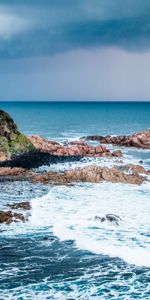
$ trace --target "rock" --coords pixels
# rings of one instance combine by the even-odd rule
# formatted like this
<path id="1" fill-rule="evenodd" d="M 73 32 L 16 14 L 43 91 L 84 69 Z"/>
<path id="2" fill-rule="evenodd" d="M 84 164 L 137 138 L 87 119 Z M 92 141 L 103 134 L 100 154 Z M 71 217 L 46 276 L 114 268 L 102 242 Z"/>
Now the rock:
<path id="1" fill-rule="evenodd" d="M 96 221 L 100 221 L 102 223 L 106 221 L 111 222 L 109 223 L 113 223 L 118 226 L 120 221 L 121 221 L 121 218 L 119 216 L 112 214 L 108 214 L 104 217 L 95 216 L 94 220 Z"/>
<path id="2" fill-rule="evenodd" d="M 143 160 L 140 160 L 139 163 L 142 164 L 143 164 Z"/>
<path id="3" fill-rule="evenodd" d="M 12 209 L 19 209 L 30 210 L 31 208 L 31 204 L 28 202 L 20 202 L 22 203 L 8 204 L 8 206 Z"/>
<path id="4" fill-rule="evenodd" d="M 33 136 L 29 137 L 30 142 L 32 143 L 37 150 L 42 152 L 61 157 L 62 156 L 69 156 L 76 157 L 74 156 L 85 157 L 105 157 L 114 156 L 118 157 L 122 156 L 121 151 L 115 151 L 112 153 L 107 149 L 105 147 L 101 146 L 93 147 L 95 146 L 89 146 L 86 142 L 81 140 L 77 141 L 73 141 L 67 144 L 66 141 L 63 146 L 60 144 L 54 141 L 47 140 L 37 135 Z"/>
<path id="5" fill-rule="evenodd" d="M 112 144 L 122 146 L 131 147 L 135 147 L 143 149 L 150 149 L 150 129 L 140 133 L 135 133 L 131 135 L 125 136 L 109 136 L 111 135 L 103 136 L 89 136 L 85 138 L 81 138 L 87 140 L 92 140 L 97 141 L 104 144 Z"/>
<path id="6" fill-rule="evenodd" d="M 110 168 L 106 167 L 102 167 L 94 165 L 87 166 L 87 167 L 71 169 L 72 170 L 67 170 L 63 172 L 49 172 L 39 173 L 34 171 L 28 170 L 21 168 L 0 168 L 0 181 L 17 181 L 24 180 L 34 182 L 32 183 L 40 182 L 44 184 L 66 185 L 70 185 L 76 182 L 87 182 L 96 183 L 104 181 L 109 181 L 113 183 L 117 183 L 140 184 L 144 181 L 148 181 L 148 179 L 142 175 L 142 173 L 147 175 L 150 174 L 150 171 L 146 171 L 143 166 L 128 164 L 130 165 L 119 166 L 115 166 Z"/>
<path id="7" fill-rule="evenodd" d="M 23 214 L 19 213 L 13 213 L 10 211 L 5 211 L 7 212 L 1 211 L 0 212 L 0 223 L 4 223 L 9 224 L 13 222 L 18 222 L 22 221 L 25 222 L 25 218 Z"/>
<path id="8" fill-rule="evenodd" d="M 77 168 L 60 173 L 53 172 L 49 172 L 45 174 L 36 174 L 34 173 L 31 177 L 32 182 L 40 182 L 46 184 L 48 183 L 53 184 L 57 184 L 61 185 L 68 184 L 75 182 L 87 182 L 96 183 L 104 181 L 107 181 L 115 183 L 141 184 L 146 179 L 144 176 L 140 175 L 137 173 L 131 171 L 128 175 L 126 171 L 127 170 L 122 170 L 117 167 L 108 168 L 106 167 L 99 167 L 95 165 L 94 165 L 82 168 Z"/>
<path id="9" fill-rule="evenodd" d="M 60 163 L 74 161 L 78 161 L 82 158 L 78 155 L 74 156 L 60 156 L 56 153 L 58 152 L 52 154 L 44 152 L 42 152 L 38 150 L 36 150 L 36 151 L 13 156 L 11 160 L 7 160 L 2 162 L 0 162 L 0 168 L 3 167 L 7 167 L 16 168 L 14 167 L 27 169 L 36 168 L 37 168 L 43 165 L 48 165 L 52 163 Z"/>
<path id="10" fill-rule="evenodd" d="M 150 171 L 144 170 L 146 169 L 142 166 L 140 165 L 126 164 L 128 165 L 119 166 L 118 168 L 123 171 L 128 172 L 129 175 L 129 173 L 136 174 L 148 174 L 146 175 L 150 174 Z"/>
<path id="11" fill-rule="evenodd" d="M 1 151 L 0 154 L 0 161 L 5 161 L 7 158 L 4 152 Z"/>
<path id="12" fill-rule="evenodd" d="M 121 218 L 119 216 L 112 214 L 107 214 L 106 216 L 106 220 L 112 223 L 113 222 L 117 225 L 119 225 L 119 221 L 121 221 Z"/>
<path id="13" fill-rule="evenodd" d="M 1 167 L 0 170 L 0 176 L 20 176 L 25 174 L 26 173 L 25 169 L 21 168 L 15 168 L 5 167 Z"/>
<path id="14" fill-rule="evenodd" d="M 9 114 L 1 110 L 0 111 L 0 161 L 4 161 L 7 159 L 11 159 L 12 155 L 16 154 L 25 153 L 31 151 L 33 151 L 35 149 L 31 142 L 30 142 L 28 138 L 26 138 L 23 134 L 19 132 L 16 125 L 12 119 L 9 115 Z"/>
<path id="15" fill-rule="evenodd" d="M 117 150 L 113 152 L 112 155 L 116 157 L 122 157 L 122 152 L 119 150 Z"/>

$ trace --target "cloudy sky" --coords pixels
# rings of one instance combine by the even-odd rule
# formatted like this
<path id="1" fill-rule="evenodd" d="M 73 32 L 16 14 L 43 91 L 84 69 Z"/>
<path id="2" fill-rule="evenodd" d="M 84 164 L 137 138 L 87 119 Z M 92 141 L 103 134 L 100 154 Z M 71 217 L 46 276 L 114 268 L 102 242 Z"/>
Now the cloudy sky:
<path id="1" fill-rule="evenodd" d="M 39 0 L 0 0 L 0 100 L 150 100 L 150 0 Z"/>

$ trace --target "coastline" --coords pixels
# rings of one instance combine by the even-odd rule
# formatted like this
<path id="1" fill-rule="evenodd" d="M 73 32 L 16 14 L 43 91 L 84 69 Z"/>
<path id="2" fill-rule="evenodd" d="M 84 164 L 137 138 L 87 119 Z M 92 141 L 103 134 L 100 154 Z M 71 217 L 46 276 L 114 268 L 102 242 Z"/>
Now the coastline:
<path id="1" fill-rule="evenodd" d="M 144 279 L 149 273 L 149 254 L 147 229 L 149 225 L 149 174 L 149 148 L 145 149 L 142 145 L 121 145 L 104 144 L 99 141 L 84 140 L 82 133 L 77 139 L 68 135 L 68 139 L 45 138 L 37 137 L 40 132 L 36 132 L 36 140 L 33 134 L 34 147 L 38 147 L 34 153 L 26 152 L 16 156 L 19 160 L 19 165 L 10 165 L 7 160 L 5 165 L 0 166 L 0 189 L 2 197 L 0 213 L 1 223 L 1 246 L 2 256 L 5 262 L 5 254 L 8 250 L 7 260 L 14 273 L 14 283 L 9 275 L 9 283 L 4 284 L 0 275 L 1 286 L 0 291 L 4 297 L 8 291 L 12 298 L 26 295 L 35 297 L 54 297 L 74 297 L 87 295 L 85 290 L 81 291 L 83 287 L 82 279 L 87 287 L 87 291 L 92 295 L 89 278 L 97 284 L 96 293 L 100 295 L 100 290 L 107 300 L 110 295 L 105 289 L 102 278 L 108 269 L 106 277 L 109 290 L 113 291 L 111 284 L 118 287 L 120 282 L 132 293 L 131 289 L 135 287 L 133 278 L 139 269 Z M 140 277 L 137 273 L 136 280 L 140 286 L 138 295 L 144 295 L 144 299 L 148 299 L 148 284 L 146 278 L 144 283 L 140 283 Z M 5 267 L 0 261 L 0 270 L 8 275 L 7 263 Z M 81 285 L 81 290 L 75 280 L 75 288 L 70 289 L 76 273 L 76 279 Z M 36 164 L 39 153 L 47 159 Z M 130 279 L 121 279 L 130 270 L 131 275 Z M 21 287 L 21 277 L 18 272 L 22 272 L 25 286 Z M 82 155 L 70 156 L 73 149 Z M 27 165 L 20 168 L 23 156 Z M 133 130 L 130 137 L 126 134 L 128 141 L 132 141 Z M 119 289 L 116 293 L 117 297 L 123 297 Z M 29 275 L 28 268 L 32 270 L 34 277 Z M 10 261 L 13 252 L 15 263 Z M 57 293 L 58 285 L 62 287 L 58 295 Z M 87 137 L 91 135 L 87 127 Z M 43 273 L 38 271 L 43 269 L 43 264 L 45 268 Z M 64 292 L 68 285 L 70 291 Z M 104 139 L 110 132 L 103 134 Z M 116 269 L 116 275 L 110 275 Z M 142 142 L 148 144 L 146 138 Z M 57 150 L 59 154 L 53 155 Z M 85 276 L 81 271 L 82 266 Z M 95 133 L 101 135 L 101 131 Z M 99 274 L 99 280 L 95 274 Z M 18 267 L 15 272 L 14 266 Z M 69 269 L 70 277 L 67 276 Z M 145 138 L 146 129 L 143 134 Z M 111 135 L 116 137 L 116 133 Z M 114 152 L 119 155 L 114 156 Z M 73 294 L 76 289 L 77 294 Z"/>

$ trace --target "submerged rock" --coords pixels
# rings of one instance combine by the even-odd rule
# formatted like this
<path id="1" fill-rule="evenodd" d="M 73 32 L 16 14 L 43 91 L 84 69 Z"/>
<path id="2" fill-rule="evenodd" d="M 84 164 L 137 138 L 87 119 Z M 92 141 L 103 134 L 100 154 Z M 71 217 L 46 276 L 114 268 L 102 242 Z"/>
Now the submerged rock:
<path id="1" fill-rule="evenodd" d="M 132 135 L 124 136 L 126 135 L 120 136 L 109 136 L 111 135 L 103 136 L 97 136 L 99 135 L 93 136 L 89 136 L 84 139 L 86 140 L 90 140 L 97 141 L 104 144 L 112 144 L 121 146 L 134 147 L 145 149 L 150 149 L 150 129 L 147 130 L 139 133 L 135 133 Z"/>
<path id="2" fill-rule="evenodd" d="M 94 220 L 96 221 L 100 221 L 102 223 L 106 221 L 111 222 L 109 223 L 114 223 L 115 225 L 119 225 L 119 223 L 121 220 L 122 219 L 118 216 L 113 214 L 107 214 L 105 217 L 95 216 Z"/>

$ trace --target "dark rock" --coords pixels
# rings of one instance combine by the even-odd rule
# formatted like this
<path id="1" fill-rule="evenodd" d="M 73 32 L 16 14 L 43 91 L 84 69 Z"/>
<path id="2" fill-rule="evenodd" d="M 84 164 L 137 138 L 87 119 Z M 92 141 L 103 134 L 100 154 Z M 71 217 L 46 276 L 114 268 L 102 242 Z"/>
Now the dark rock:
<path id="1" fill-rule="evenodd" d="M 20 221 L 25 222 L 25 218 L 23 214 L 19 213 L 13 213 L 10 211 L 5 211 L 7 212 L 1 211 L 0 212 L 0 223 L 4 223 L 9 224 L 13 222 L 18 222 Z"/>
<path id="2" fill-rule="evenodd" d="M 111 222 L 109 223 L 114 223 L 115 225 L 119 225 L 119 223 L 121 220 L 122 219 L 118 216 L 113 214 L 107 214 L 105 217 L 95 216 L 94 220 L 96 221 L 100 221 L 102 223 L 106 221 Z"/>
<path id="3" fill-rule="evenodd" d="M 28 202 L 20 202 L 22 203 L 8 204 L 8 206 L 12 209 L 19 209 L 30 210 L 31 208 L 31 204 Z"/>
<path id="4" fill-rule="evenodd" d="M 140 160 L 139 163 L 142 164 L 143 164 L 143 160 Z"/>
<path id="5" fill-rule="evenodd" d="M 13 155 L 11 160 L 7 160 L 2 162 L 0 162 L 0 167 L 22 168 L 26 169 L 37 168 L 43 165 L 48 165 L 51 163 L 62 163 L 67 162 L 78 161 L 82 158 L 79 156 L 67 156 L 69 157 L 64 156 L 52 155 L 48 153 L 44 153 L 37 150 L 35 151 L 34 151 L 26 153 L 19 155 Z"/>
<path id="6" fill-rule="evenodd" d="M 121 221 L 121 218 L 119 216 L 112 214 L 107 214 L 106 216 L 106 220 L 112 223 L 113 222 L 117 225 L 119 225 L 119 221 Z"/>

